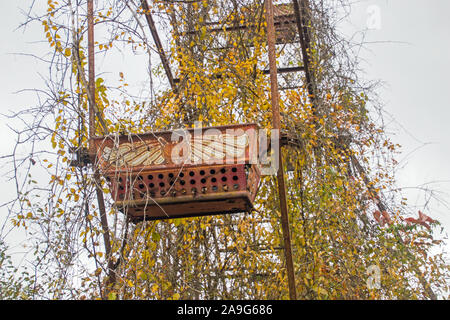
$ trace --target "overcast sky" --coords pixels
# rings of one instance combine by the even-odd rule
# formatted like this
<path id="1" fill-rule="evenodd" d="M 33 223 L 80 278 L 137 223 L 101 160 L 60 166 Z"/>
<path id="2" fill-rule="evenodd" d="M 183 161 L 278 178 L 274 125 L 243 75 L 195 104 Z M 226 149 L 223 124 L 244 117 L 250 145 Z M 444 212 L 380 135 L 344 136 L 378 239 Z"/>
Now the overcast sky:
<path id="1" fill-rule="evenodd" d="M 354 5 L 350 19 L 353 25 L 354 31 L 367 27 L 373 27 L 368 32 L 365 40 L 368 50 L 361 52 L 365 61 L 363 65 L 367 79 L 379 79 L 385 81 L 385 87 L 378 93 L 385 104 L 385 109 L 392 117 L 385 117 L 393 134 L 392 140 L 402 145 L 403 155 L 396 160 L 403 160 L 404 167 L 397 174 L 399 185 L 405 187 L 414 187 L 433 182 L 429 187 L 442 192 L 443 199 L 449 201 L 450 181 L 450 168 L 447 160 L 450 155 L 450 128 L 448 121 L 450 114 L 450 82 L 448 78 L 450 71 L 450 17 L 450 0 L 380 0 L 378 1 L 361 1 Z M 436 202 L 431 202 L 431 208 L 425 213 L 443 221 L 450 231 L 450 210 Z M 421 206 L 426 202 L 423 194 L 413 189 L 408 189 L 410 204 Z M 374 12 L 378 15 L 379 26 L 374 23 Z"/>
<path id="2" fill-rule="evenodd" d="M 397 173 L 399 185 L 405 187 L 413 187 L 433 182 L 430 187 L 446 194 L 441 194 L 444 200 L 450 201 L 450 168 L 448 164 L 450 127 L 447 123 L 450 116 L 450 87 L 448 77 L 450 73 L 450 18 L 450 0 L 374 0 L 372 1 L 361 1 L 354 5 L 350 18 L 352 26 L 344 30 L 349 33 L 366 28 L 368 21 L 371 28 L 367 35 L 367 50 L 362 53 L 366 62 L 363 66 L 367 79 L 379 79 L 384 81 L 386 85 L 379 93 L 383 100 L 386 110 L 393 118 L 387 117 L 389 128 L 393 133 L 392 140 L 403 145 L 403 155 L 396 160 L 403 160 L 404 168 Z M 18 90 L 43 86 L 38 72 L 45 73 L 45 69 L 30 57 L 17 55 L 11 53 L 46 53 L 47 44 L 36 44 L 35 40 L 42 39 L 42 28 L 28 29 L 25 33 L 15 30 L 23 19 L 18 8 L 26 8 L 29 0 L 3 1 L 0 4 L 2 15 L 0 26 L 2 34 L 2 43 L 0 51 L 0 91 L 0 113 L 6 113 L 35 103 L 33 94 L 13 94 Z M 6 128 L 7 120 L 0 117 L 0 139 L 1 155 L 7 154 L 12 148 L 15 136 Z M 425 213 L 442 221 L 450 231 L 450 210 L 436 202 L 432 202 L 430 208 Z M 409 196 L 409 200 L 412 205 L 424 205 L 423 195 L 414 189 L 407 189 Z M 4 201 L 13 195 L 13 188 L 2 177 L 3 185 L 0 200 Z M 5 214 L 4 208 L 0 208 L 0 213 Z"/>

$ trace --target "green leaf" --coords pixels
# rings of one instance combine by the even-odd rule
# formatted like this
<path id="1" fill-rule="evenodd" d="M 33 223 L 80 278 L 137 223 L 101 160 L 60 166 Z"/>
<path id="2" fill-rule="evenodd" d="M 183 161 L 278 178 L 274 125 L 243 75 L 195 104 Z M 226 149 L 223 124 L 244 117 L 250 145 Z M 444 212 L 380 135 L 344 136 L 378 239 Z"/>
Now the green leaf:
<path id="1" fill-rule="evenodd" d="M 155 242 L 159 242 L 160 238 L 160 234 L 156 232 L 153 232 L 152 235 L 152 240 Z"/>
<path id="2" fill-rule="evenodd" d="M 117 296 L 115 292 L 110 292 L 108 296 L 108 300 L 116 300 L 117 298 Z"/>

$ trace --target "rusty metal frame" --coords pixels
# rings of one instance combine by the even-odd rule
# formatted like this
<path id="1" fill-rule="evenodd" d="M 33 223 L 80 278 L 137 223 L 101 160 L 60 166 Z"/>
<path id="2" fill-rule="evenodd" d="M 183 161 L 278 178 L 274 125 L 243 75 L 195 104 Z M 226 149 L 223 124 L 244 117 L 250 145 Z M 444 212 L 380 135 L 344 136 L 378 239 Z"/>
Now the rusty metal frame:
<path id="1" fill-rule="evenodd" d="M 222 192 L 215 194 L 199 194 L 195 199 L 196 204 L 209 202 L 213 206 L 217 207 L 221 205 L 224 210 L 206 211 L 203 213 L 197 213 L 193 214 L 184 212 L 180 214 L 169 214 L 165 215 L 163 210 L 167 210 L 167 206 L 173 206 L 177 212 L 180 212 L 179 208 L 185 205 L 189 205 L 194 203 L 192 196 L 182 196 L 175 198 L 163 198 L 156 200 L 147 199 L 143 200 L 125 201 L 118 201 L 114 204 L 120 211 L 124 211 L 126 213 L 128 209 L 137 206 L 147 206 L 147 210 L 155 209 L 162 212 L 158 215 L 146 214 L 139 215 L 135 214 L 127 214 L 133 223 L 146 220 L 160 220 L 182 218 L 197 216 L 214 215 L 235 213 L 244 212 L 250 212 L 253 207 L 250 193 L 247 191 L 240 191 L 236 192 Z M 235 201 L 236 200 L 242 200 L 245 207 L 244 209 L 242 205 L 236 206 L 236 209 L 230 209 L 226 207 L 225 202 Z"/>
<path id="2" fill-rule="evenodd" d="M 90 153 L 91 162 L 97 163 L 102 170 L 102 173 L 116 173 L 125 172 L 129 173 L 131 169 L 135 171 L 142 170 L 148 170 L 145 166 L 129 168 L 131 167 L 117 167 L 108 166 L 102 159 L 103 148 L 107 146 L 113 147 L 117 138 L 119 143 L 130 142 L 145 142 L 145 144 L 156 143 L 162 138 L 165 138 L 165 142 L 171 142 L 170 138 L 174 131 L 170 130 L 166 130 L 162 131 L 149 132 L 141 134 L 134 134 L 115 136 L 110 135 L 91 138 L 90 142 L 95 151 Z M 192 128 L 187 128 L 183 129 L 191 135 L 195 144 L 195 135 L 200 134 L 202 135 L 212 129 L 225 133 L 229 130 L 237 131 L 242 130 L 242 132 L 248 135 L 249 141 L 248 140 L 249 146 L 247 147 L 244 155 L 235 159 L 230 162 L 225 162 L 224 165 L 242 162 L 248 163 L 251 159 L 250 152 L 254 152 L 254 150 L 250 151 L 250 148 L 256 146 L 258 142 L 257 135 L 258 126 L 254 123 L 249 123 L 245 124 L 237 124 L 216 126 L 212 127 Z M 175 169 L 180 166 L 176 164 L 168 162 L 158 165 L 153 165 L 151 170 Z M 198 166 L 203 164 L 197 163 L 186 163 L 182 165 L 185 168 Z"/>
<path id="3" fill-rule="evenodd" d="M 89 78 L 88 89 L 91 99 L 89 99 L 89 143 L 96 134 L 95 109 L 96 111 L 95 98 L 95 59 L 94 36 L 94 9 L 93 0 L 87 0 L 88 40 L 88 69 Z M 103 233 L 103 237 L 106 257 L 108 262 L 107 265 L 108 270 L 107 287 L 111 284 L 115 282 L 115 273 L 111 254 L 112 252 L 110 234 L 106 212 L 104 197 L 103 191 L 101 187 L 100 173 L 94 163 L 93 169 L 94 173 L 93 176 L 100 215 L 100 220 Z M 107 128 L 103 127 L 105 133 L 107 133 Z M 99 120 L 102 120 L 101 115 L 99 115 Z M 91 142 L 88 148 L 92 148 Z M 109 289 L 106 287 L 106 294 Z M 100 294 L 104 297 L 103 292 Z"/>
<path id="4" fill-rule="evenodd" d="M 288 278 L 289 296 L 291 300 L 296 300 L 297 296 L 296 294 L 295 275 L 293 263 L 291 244 L 290 233 L 288 210 L 287 204 L 282 152 L 280 147 L 279 154 L 279 167 L 277 171 L 278 191 L 280 203 L 281 220 L 283 235 L 285 257 L 286 259 L 286 266 Z M 267 32 L 268 51 L 271 89 L 272 115 L 273 119 L 272 121 L 273 129 L 277 130 L 281 130 L 281 122 L 279 104 L 279 97 L 277 71 L 277 64 L 275 46 L 275 44 L 274 10 L 272 0 L 266 0 L 265 4 L 266 10 Z"/>
<path id="5" fill-rule="evenodd" d="M 309 0 L 300 0 L 301 4 L 300 6 L 298 0 L 292 0 L 296 22 L 300 38 L 300 41 L 303 59 L 304 69 L 308 94 L 312 102 L 313 114 L 316 115 L 316 91 L 314 77 L 313 73 L 311 71 L 310 65 L 312 61 L 309 53 L 310 47 L 310 35 L 307 24 L 308 24 L 308 20 Z"/>
<path id="6" fill-rule="evenodd" d="M 279 105 L 279 95 L 275 49 L 276 40 L 274 24 L 274 9 L 272 0 L 265 0 L 266 9 L 267 35 L 269 51 L 269 69 L 261 71 L 265 74 L 270 74 L 272 95 L 273 129 L 281 129 L 281 123 Z M 286 199 L 285 180 L 283 169 L 282 154 L 280 151 L 279 156 L 279 162 L 280 166 L 277 173 L 277 177 L 279 190 L 281 218 L 289 286 L 289 293 L 290 299 L 296 299 L 295 278 L 292 257 L 287 203 Z M 304 21 L 300 14 L 300 9 L 297 0 L 293 0 L 295 17 L 298 28 L 304 61 L 304 66 L 291 68 L 280 69 L 280 73 L 288 72 L 301 71 L 305 71 L 308 91 L 311 99 L 315 100 L 315 95 L 312 78 L 309 67 L 310 62 L 308 53 L 309 39 Z M 145 11 L 145 15 L 153 38 L 170 84 L 173 90 L 176 90 L 176 79 L 173 78 L 169 63 L 165 54 L 160 40 L 146 0 L 141 0 L 142 6 Z M 93 46 L 94 41 L 93 30 L 93 0 L 88 0 L 88 9 L 89 67 L 89 91 L 92 97 L 95 97 L 94 49 Z M 105 245 L 108 257 L 109 234 L 104 205 L 103 193 L 98 184 L 96 185 L 97 195 L 101 216 L 102 228 L 104 229 Z M 95 138 L 95 105 L 89 104 L 89 128 L 90 138 Z M 100 181 L 99 173 L 95 169 L 94 178 L 96 182 Z"/>
<path id="7" fill-rule="evenodd" d="M 286 6 L 286 4 L 280 4 L 278 5 L 274 5 L 274 26 L 277 27 L 285 25 L 295 24 L 296 22 L 294 13 L 283 14 L 279 8 L 281 6 Z M 209 32 L 225 32 L 242 30 L 259 27 L 259 24 L 242 25 L 238 25 L 221 27 L 212 28 L 207 31 Z M 216 26 L 221 25 L 222 22 L 216 21 L 211 22 L 207 22 L 203 25 L 208 26 Z M 201 31 L 193 30 L 191 31 L 187 31 L 186 34 L 197 34 Z"/>
<path id="8" fill-rule="evenodd" d="M 90 141 L 97 153 L 91 155 L 92 162 L 94 162 L 110 185 L 112 197 L 117 208 L 124 213 L 133 221 L 162 219 L 198 216 L 210 214 L 246 212 L 251 211 L 260 180 L 260 171 L 256 163 L 258 150 L 257 125 L 253 123 L 191 128 L 177 133 L 182 140 L 172 141 L 174 131 L 160 131 L 141 134 L 121 135 L 113 139 L 107 136 L 94 138 Z M 246 135 L 245 144 L 241 146 L 242 153 L 236 154 L 230 158 L 202 159 L 192 162 L 179 159 L 175 161 L 170 157 L 175 146 L 183 145 L 189 141 L 194 151 L 197 140 L 203 146 L 207 146 L 211 140 L 205 137 L 213 137 L 218 134 Z M 124 145 L 126 150 L 120 157 L 126 157 L 127 161 L 107 160 L 113 148 L 117 150 Z M 138 161 L 132 161 L 135 153 L 140 160 L 143 154 L 156 155 L 154 161 L 145 164 Z M 204 138 L 208 142 L 204 145 L 201 142 Z M 190 133 L 188 141 L 184 133 Z"/>
<path id="9" fill-rule="evenodd" d="M 280 68 L 278 69 L 278 73 L 281 74 L 295 72 L 303 71 L 305 70 L 304 66 L 297 66 L 293 67 L 286 67 Z M 217 74 L 213 74 L 211 77 L 214 79 L 222 79 L 224 76 L 222 74 L 218 73 Z M 262 72 L 260 73 L 267 75 L 271 74 L 270 73 L 270 69 L 264 69 L 259 71 Z M 175 78 L 174 81 L 175 83 L 179 83 L 182 81 L 178 78 Z M 230 77 L 226 75 L 225 78 L 229 78 Z"/>
<path id="10" fill-rule="evenodd" d="M 149 8 L 147 0 L 141 0 L 141 4 L 151 33 L 156 46 L 167 77 L 172 89 L 176 92 L 176 86 L 173 75 L 171 70 L 170 65 L 163 48 L 153 19 Z"/>

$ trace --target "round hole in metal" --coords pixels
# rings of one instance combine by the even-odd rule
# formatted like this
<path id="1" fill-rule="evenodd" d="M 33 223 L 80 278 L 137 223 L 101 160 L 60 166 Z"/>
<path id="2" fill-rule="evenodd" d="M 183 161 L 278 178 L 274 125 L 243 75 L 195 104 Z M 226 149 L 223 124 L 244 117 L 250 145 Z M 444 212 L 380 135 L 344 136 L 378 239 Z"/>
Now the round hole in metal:
<path id="1" fill-rule="evenodd" d="M 159 174 L 158 177 L 159 179 L 163 179 L 164 177 L 164 175 L 163 174 Z"/>

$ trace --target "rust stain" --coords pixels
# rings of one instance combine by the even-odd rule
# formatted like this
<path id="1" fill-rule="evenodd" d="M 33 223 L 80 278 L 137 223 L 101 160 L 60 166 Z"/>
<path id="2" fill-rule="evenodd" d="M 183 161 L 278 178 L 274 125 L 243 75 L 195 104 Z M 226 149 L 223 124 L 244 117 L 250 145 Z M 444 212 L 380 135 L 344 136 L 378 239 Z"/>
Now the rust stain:
<path id="1" fill-rule="evenodd" d="M 171 142 L 171 131 L 139 135 L 110 138 L 95 138 L 94 143 L 97 147 L 96 159 L 99 163 L 103 174 L 109 183 L 113 199 L 117 208 L 130 217 L 132 221 L 163 219 L 249 211 L 256 196 L 260 179 L 260 173 L 257 165 L 250 163 L 252 150 L 251 145 L 256 143 L 256 124 L 202 128 L 201 132 L 204 138 L 199 141 L 193 134 L 193 129 L 189 130 L 191 137 L 187 140 Z M 184 149 L 189 151 L 180 159 L 176 159 L 172 156 L 174 148 Z M 223 163 L 214 163 L 214 160 L 223 160 L 227 158 L 233 160 Z M 208 128 L 217 130 L 208 133 Z M 239 130 L 233 132 L 229 129 Z M 187 159 L 191 162 L 182 161 Z"/>

